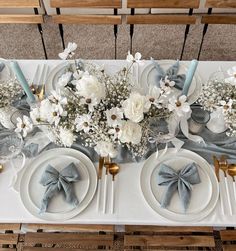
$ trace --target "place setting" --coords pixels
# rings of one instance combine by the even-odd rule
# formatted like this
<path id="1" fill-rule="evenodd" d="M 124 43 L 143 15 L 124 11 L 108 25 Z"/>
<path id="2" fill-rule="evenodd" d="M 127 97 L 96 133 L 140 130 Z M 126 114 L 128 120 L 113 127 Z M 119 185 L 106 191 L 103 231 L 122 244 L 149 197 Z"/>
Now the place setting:
<path id="1" fill-rule="evenodd" d="M 136 181 L 141 189 L 143 201 L 147 210 L 152 210 L 159 217 L 171 222 L 186 223 L 200 222 L 215 211 L 218 202 L 221 206 L 221 215 L 232 216 L 236 213 L 233 204 L 236 197 L 234 149 L 235 126 L 233 118 L 235 98 L 232 94 L 234 79 L 228 76 L 232 72 L 211 76 L 208 81 L 204 82 L 198 69 L 199 61 L 193 60 L 189 63 L 176 60 L 143 60 L 140 52 L 133 55 L 128 51 L 126 61 L 121 61 L 114 72 L 114 65 L 103 65 L 91 61 L 75 58 L 76 43 L 69 43 L 67 48 L 58 56 L 63 60 L 53 69 L 46 63 L 36 64 L 34 75 L 28 80 L 17 61 L 2 61 L 1 71 L 6 71 L 0 80 L 2 99 L 0 103 L 1 120 L 0 143 L 1 153 L 0 157 L 1 175 L 9 173 L 9 188 L 17 192 L 26 210 L 36 218 L 50 222 L 57 222 L 80 218 L 81 214 L 89 207 L 92 212 L 103 219 L 119 217 L 119 204 L 121 200 L 119 187 L 122 182 L 120 173 L 126 173 L 123 163 L 141 163 L 140 177 Z M 224 150 L 227 154 L 222 158 Z M 7 83 L 10 89 L 6 88 Z"/>

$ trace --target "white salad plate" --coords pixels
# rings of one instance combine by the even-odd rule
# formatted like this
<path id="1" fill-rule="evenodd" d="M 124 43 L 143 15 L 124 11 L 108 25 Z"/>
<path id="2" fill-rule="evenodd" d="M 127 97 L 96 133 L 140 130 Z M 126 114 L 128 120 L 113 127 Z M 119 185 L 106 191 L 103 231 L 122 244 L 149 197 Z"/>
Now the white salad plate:
<path id="1" fill-rule="evenodd" d="M 188 222 L 199 221 L 208 215 L 215 208 L 219 194 L 219 186 L 212 167 L 200 156 L 190 151 L 182 149 L 176 153 L 174 149 L 168 149 L 167 153 L 159 159 L 156 159 L 156 154 L 151 155 L 146 161 L 141 172 L 140 183 L 142 192 L 145 199 L 148 204 L 156 213 L 169 220 L 183 222 Z M 192 186 L 191 199 L 188 209 L 184 212 L 178 193 L 176 191 L 171 200 L 170 205 L 166 208 L 161 208 L 161 200 L 163 195 L 166 190 L 167 186 L 161 186 L 157 184 L 157 176 L 161 164 L 164 163 L 176 170 L 178 170 L 193 162 L 197 164 L 201 182 Z"/>
<path id="2" fill-rule="evenodd" d="M 20 184 L 20 197 L 26 209 L 33 215 L 44 220 L 53 221 L 62 221 L 70 219 L 82 212 L 89 204 L 93 198 L 96 191 L 97 183 L 97 172 L 92 162 L 87 156 L 80 152 L 73 149 L 61 148 L 46 151 L 37 157 L 30 165 L 26 167 L 22 176 Z M 79 201 L 78 206 L 74 207 L 65 202 L 62 192 L 52 198 L 49 204 L 47 211 L 43 214 L 39 214 L 40 206 L 46 187 L 42 186 L 39 182 L 44 171 L 49 164 L 53 166 L 56 170 L 60 171 L 73 162 L 78 169 L 80 176 L 80 180 L 73 183 L 76 195 Z"/>
<path id="3" fill-rule="evenodd" d="M 146 65 L 142 71 L 140 79 L 140 84 L 141 82 L 142 87 L 146 87 L 155 86 L 156 84 L 157 71 L 154 66 L 152 62 L 151 62 Z M 202 88 L 201 78 L 200 77 L 198 71 L 196 71 L 191 85 L 188 92 L 188 102 L 191 104 L 195 102 L 198 98 L 201 92 Z M 157 62 L 165 71 L 173 65 L 176 61 L 170 60 L 161 60 Z M 184 63 L 180 62 L 178 75 L 179 74 L 187 74 L 188 69 L 188 65 Z M 179 96 L 181 94 L 181 90 L 179 90 L 175 88 L 173 88 L 174 92 L 175 92 L 175 96 Z"/>

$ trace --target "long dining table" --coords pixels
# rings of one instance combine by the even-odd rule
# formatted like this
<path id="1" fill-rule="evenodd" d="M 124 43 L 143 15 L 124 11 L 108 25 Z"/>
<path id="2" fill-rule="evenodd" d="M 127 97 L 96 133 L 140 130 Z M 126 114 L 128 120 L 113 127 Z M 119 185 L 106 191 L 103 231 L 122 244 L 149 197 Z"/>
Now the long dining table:
<path id="1" fill-rule="evenodd" d="M 167 220 L 154 211 L 147 203 L 142 193 L 140 185 L 140 174 L 145 161 L 140 162 L 124 163 L 120 164 L 121 169 L 116 179 L 115 209 L 113 214 L 108 212 L 104 214 L 103 212 L 97 210 L 97 204 L 96 194 L 87 208 L 78 215 L 71 219 L 64 222 L 66 224 L 105 224 L 126 225 L 130 224 L 174 226 L 184 225 L 199 226 L 208 226 L 221 227 L 232 226 L 236 227 L 236 201 L 232 202 L 233 216 L 226 210 L 225 215 L 222 215 L 219 201 L 213 211 L 206 217 L 200 221 L 192 222 L 180 222 Z M 0 223 L 52 223 L 40 219 L 32 215 L 27 211 L 22 202 L 18 192 L 8 186 L 14 174 L 9 170 L 0 174 Z M 236 62 L 211 61 L 200 61 L 198 67 L 198 71 L 202 79 L 202 82 L 206 82 L 213 73 L 221 69 L 225 71 L 235 65 Z M 29 82 L 31 83 L 38 64 L 48 64 L 51 69 L 62 62 L 58 60 L 18 60 L 19 65 Z M 113 69 L 119 69 L 127 63 L 123 60 L 93 60 L 94 63 L 108 65 Z M 33 160 L 28 158 L 25 165 L 30 165 Z M 94 163 L 95 167 L 98 168 L 98 163 Z M 5 169 L 9 168 L 7 163 Z M 109 182 L 111 182 L 111 177 L 109 177 Z M 204 196 L 204 194 L 199 194 L 199 196 Z M 186 60 L 184 63 L 189 64 Z M 63 223 L 61 222 L 52 222 L 55 223 Z"/>

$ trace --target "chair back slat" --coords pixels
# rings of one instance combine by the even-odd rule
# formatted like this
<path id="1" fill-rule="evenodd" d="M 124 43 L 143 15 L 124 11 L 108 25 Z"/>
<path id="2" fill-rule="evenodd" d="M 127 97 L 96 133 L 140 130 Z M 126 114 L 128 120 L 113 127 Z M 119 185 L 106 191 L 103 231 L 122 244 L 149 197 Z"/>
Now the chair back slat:
<path id="1" fill-rule="evenodd" d="M 205 6 L 208 8 L 236 8 L 236 1 L 234 0 L 207 0 Z"/>
<path id="2" fill-rule="evenodd" d="M 203 16 L 201 20 L 201 23 L 204 24 L 236 24 L 236 15 L 232 15 L 228 14 L 230 15 L 211 15 Z"/>
<path id="3" fill-rule="evenodd" d="M 99 25 L 104 24 L 108 24 L 117 25 L 122 23 L 122 19 L 121 16 L 109 15 L 52 15 L 52 19 L 54 23 L 63 24 L 97 24 Z"/>
<path id="4" fill-rule="evenodd" d="M 40 6 L 40 1 L 38 0 L 0 0 L 0 8 L 39 8 Z"/>
<path id="5" fill-rule="evenodd" d="M 235 229 L 233 230 L 221 230 L 220 233 L 221 240 L 223 244 L 223 251 L 235 251 L 236 249 L 236 231 Z"/>
<path id="6" fill-rule="evenodd" d="M 107 9 L 122 8 L 122 1 L 120 0 L 88 0 L 84 1 L 78 0 L 51 0 L 51 7 L 56 8 L 100 8 Z"/>
<path id="7" fill-rule="evenodd" d="M 34 15 L 14 14 L 10 15 L 6 14 L 1 14 L 0 17 L 0 25 L 1 23 L 8 24 L 38 24 L 43 23 L 43 16 L 41 15 Z"/>
<path id="8" fill-rule="evenodd" d="M 196 22 L 196 18 L 195 16 L 179 15 L 128 15 L 126 19 L 126 23 L 129 24 L 195 24 Z"/>
<path id="9" fill-rule="evenodd" d="M 127 7 L 130 8 L 198 8 L 200 3 L 200 0 L 159 0 L 144 0 L 146 1 L 140 0 L 127 0 Z"/>
<path id="10" fill-rule="evenodd" d="M 6 245 L 16 245 L 18 241 L 18 234 L 8 233 L 10 234 L 0 234 L 0 244 L 3 245 L 3 244 Z"/>

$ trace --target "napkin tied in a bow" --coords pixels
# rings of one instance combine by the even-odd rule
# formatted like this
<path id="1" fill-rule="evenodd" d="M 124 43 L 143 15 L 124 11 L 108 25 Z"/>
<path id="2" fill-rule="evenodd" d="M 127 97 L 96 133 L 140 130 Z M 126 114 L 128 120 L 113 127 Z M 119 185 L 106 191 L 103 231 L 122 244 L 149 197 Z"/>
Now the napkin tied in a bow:
<path id="1" fill-rule="evenodd" d="M 196 163 L 190 163 L 180 170 L 176 171 L 169 166 L 164 164 L 161 164 L 159 172 L 157 177 L 157 181 L 158 185 L 165 186 L 167 186 L 166 190 L 164 194 L 161 202 L 161 206 L 164 208 L 168 207 L 170 203 L 172 197 L 177 190 L 178 190 L 179 196 L 184 209 L 184 211 L 186 211 L 189 205 L 190 200 L 191 198 L 191 194 L 192 186 L 201 182 Z"/>
<path id="2" fill-rule="evenodd" d="M 40 180 L 40 184 L 47 187 L 43 197 L 41 204 L 40 212 L 41 214 L 45 212 L 46 212 L 49 203 L 52 198 L 53 197 L 61 191 L 64 193 L 65 199 L 66 202 L 75 206 L 79 203 L 77 197 L 73 188 L 73 182 L 79 181 L 80 177 L 80 176 L 78 171 L 74 163 L 71 163 L 61 171 L 59 173 L 56 169 L 50 165 L 47 166 Z"/>
<path id="3" fill-rule="evenodd" d="M 154 66 L 157 71 L 156 81 L 157 87 L 160 87 L 160 80 L 164 80 L 167 75 L 170 81 L 174 81 L 175 83 L 174 87 L 180 90 L 184 89 L 183 88 L 186 77 L 186 75 L 184 74 L 178 74 L 179 68 L 179 60 L 178 60 L 165 72 L 159 64 L 153 59 L 152 58 L 152 62 Z"/>

